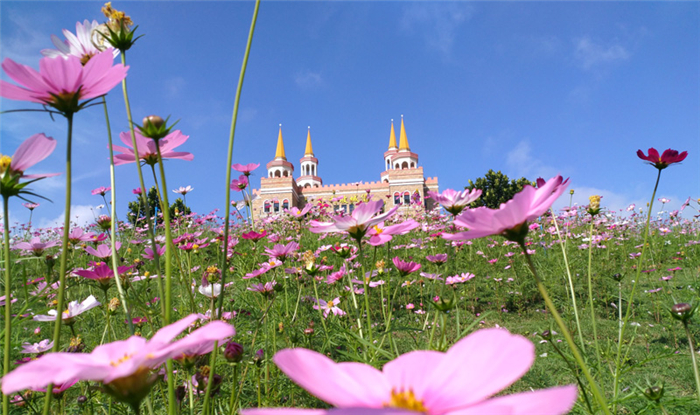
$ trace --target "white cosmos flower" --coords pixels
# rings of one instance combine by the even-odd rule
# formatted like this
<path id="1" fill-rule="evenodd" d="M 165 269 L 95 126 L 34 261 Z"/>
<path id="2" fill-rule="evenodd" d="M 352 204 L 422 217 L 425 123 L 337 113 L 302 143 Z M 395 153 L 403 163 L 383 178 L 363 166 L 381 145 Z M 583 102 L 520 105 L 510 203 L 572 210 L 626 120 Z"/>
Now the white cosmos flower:
<path id="1" fill-rule="evenodd" d="M 69 56 L 75 56 L 81 59 L 84 64 L 94 55 L 107 49 L 110 45 L 106 43 L 103 37 L 99 32 L 103 25 L 99 24 L 95 19 L 91 22 L 86 20 L 82 23 L 76 22 L 76 35 L 64 28 L 63 33 L 67 40 L 63 41 L 55 35 L 51 36 L 53 42 L 57 49 L 45 49 L 40 52 L 45 56 L 53 58 L 59 57 L 66 58 Z M 119 50 L 113 49 L 114 57 L 118 56 Z"/>
<path id="2" fill-rule="evenodd" d="M 77 301 L 73 301 L 69 303 L 67 309 L 62 312 L 62 319 L 67 323 L 72 322 L 75 317 L 86 311 L 101 305 L 94 296 L 91 295 L 81 303 Z M 51 321 L 55 321 L 58 313 L 56 310 L 49 310 L 47 315 L 34 316 L 33 320 L 42 322 Z"/>
<path id="3" fill-rule="evenodd" d="M 198 291 L 203 295 L 210 298 L 214 297 L 215 298 L 219 296 L 221 292 L 221 284 L 219 283 L 216 283 L 212 284 L 199 286 Z"/>

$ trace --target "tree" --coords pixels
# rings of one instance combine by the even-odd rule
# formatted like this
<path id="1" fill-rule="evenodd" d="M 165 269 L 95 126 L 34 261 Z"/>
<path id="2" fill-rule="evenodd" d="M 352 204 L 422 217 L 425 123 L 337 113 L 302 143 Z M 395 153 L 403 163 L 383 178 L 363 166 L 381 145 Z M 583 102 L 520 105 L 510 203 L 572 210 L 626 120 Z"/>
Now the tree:
<path id="1" fill-rule="evenodd" d="M 482 189 L 482 196 L 470 205 L 472 208 L 484 206 L 494 209 L 499 208 L 501 204 L 511 199 L 514 195 L 522 190 L 525 185 L 530 185 L 535 186 L 535 183 L 530 181 L 523 177 L 517 180 L 512 180 L 500 171 L 496 172 L 489 170 L 484 177 L 476 179 L 476 181 L 469 180 L 469 186 L 465 187 L 467 190 Z"/>
<path id="2" fill-rule="evenodd" d="M 152 187 L 148 190 L 147 197 L 148 208 L 142 204 L 142 200 L 140 196 L 133 202 L 129 202 L 128 207 L 129 211 L 128 215 L 128 219 L 131 224 L 135 224 L 136 220 L 145 216 L 152 217 L 156 214 L 156 206 L 159 215 L 162 211 L 161 205 L 158 199 L 157 191 L 155 187 Z M 172 221 L 176 218 L 175 211 L 177 211 L 181 215 L 191 214 L 191 210 L 187 207 L 185 205 L 182 199 L 178 198 L 170 207 L 169 212 Z M 163 222 L 163 218 L 158 216 L 158 222 L 159 224 Z"/>

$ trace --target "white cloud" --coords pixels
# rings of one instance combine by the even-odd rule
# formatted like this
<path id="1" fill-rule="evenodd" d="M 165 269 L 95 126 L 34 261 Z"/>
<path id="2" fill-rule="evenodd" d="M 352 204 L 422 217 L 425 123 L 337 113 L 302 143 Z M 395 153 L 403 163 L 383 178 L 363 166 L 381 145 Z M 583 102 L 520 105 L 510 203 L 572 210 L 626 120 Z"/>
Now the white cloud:
<path id="1" fill-rule="evenodd" d="M 408 32 L 412 32 L 416 29 L 423 33 L 427 46 L 437 50 L 445 56 L 449 56 L 459 27 L 466 21 L 470 19 L 473 13 L 473 6 L 464 4 L 454 3 L 417 3 L 405 8 L 402 16 L 400 20 L 400 25 L 401 29 Z"/>
<path id="2" fill-rule="evenodd" d="M 179 76 L 169 77 L 165 82 L 165 89 L 166 95 L 170 98 L 174 98 L 179 96 L 181 91 L 185 88 L 186 82 L 184 78 Z"/>
<path id="3" fill-rule="evenodd" d="M 47 22 L 51 19 L 48 15 L 40 13 L 32 13 L 31 16 L 22 14 L 12 9 L 6 11 L 10 25 L 14 30 L 12 34 L 2 39 L 1 46 L 3 59 L 10 58 L 16 62 L 38 68 L 38 60 L 41 56 L 37 51 L 46 48 L 50 48 L 53 46 L 50 40 L 50 34 L 42 32 L 36 29 L 48 26 Z"/>
<path id="4" fill-rule="evenodd" d="M 608 45 L 604 45 L 594 42 L 588 35 L 574 40 L 574 55 L 583 68 L 587 70 L 599 65 L 628 59 L 632 55 L 627 49 L 617 41 L 612 42 Z"/>
<path id="5" fill-rule="evenodd" d="M 94 206 L 86 205 L 72 205 L 70 214 L 72 223 L 78 226 L 84 226 L 94 222 L 99 213 Z M 37 223 L 37 227 L 43 228 L 46 227 L 51 227 L 64 226 L 65 211 L 54 219 L 42 219 Z"/>
<path id="6" fill-rule="evenodd" d="M 528 140 L 521 140 L 512 150 L 507 153 L 506 158 L 507 173 L 515 177 L 512 178 L 524 177 L 533 180 L 539 177 L 549 179 L 560 172 L 554 167 L 545 165 L 542 161 L 533 156 L 530 144 Z"/>
<path id="7" fill-rule="evenodd" d="M 309 89 L 316 88 L 323 85 L 324 81 L 322 77 L 320 72 L 305 71 L 303 72 L 299 72 L 294 76 L 294 80 L 297 85 L 302 88 Z"/>

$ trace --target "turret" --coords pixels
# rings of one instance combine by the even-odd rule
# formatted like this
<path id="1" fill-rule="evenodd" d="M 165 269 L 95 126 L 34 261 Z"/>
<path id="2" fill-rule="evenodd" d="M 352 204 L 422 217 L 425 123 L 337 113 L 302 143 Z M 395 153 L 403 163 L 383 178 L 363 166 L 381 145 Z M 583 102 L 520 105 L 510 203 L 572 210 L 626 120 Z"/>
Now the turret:
<path id="1" fill-rule="evenodd" d="M 308 127 L 306 144 L 304 156 L 300 160 L 301 175 L 297 180 L 297 185 L 304 188 L 323 186 L 322 180 L 318 175 L 318 160 L 314 155 L 311 140 L 310 131 L 310 127 Z"/>

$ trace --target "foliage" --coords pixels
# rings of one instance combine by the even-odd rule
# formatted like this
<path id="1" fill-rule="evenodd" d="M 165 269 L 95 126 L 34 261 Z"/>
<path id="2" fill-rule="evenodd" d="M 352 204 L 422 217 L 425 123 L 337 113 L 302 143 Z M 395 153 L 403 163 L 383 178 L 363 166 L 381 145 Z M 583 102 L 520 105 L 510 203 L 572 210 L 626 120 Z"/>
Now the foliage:
<path id="1" fill-rule="evenodd" d="M 529 184 L 534 186 L 536 184 L 523 177 L 517 180 L 511 179 L 500 171 L 496 172 L 489 170 L 484 177 L 479 177 L 476 181 L 468 180 L 470 186 L 464 187 L 469 190 L 481 189 L 483 193 L 477 200 L 470 205 L 472 208 L 484 206 L 494 209 L 498 208 L 502 204 L 509 200 L 518 192 L 522 190 L 525 185 Z"/>
<path id="2" fill-rule="evenodd" d="M 161 204 L 158 198 L 158 194 L 155 187 L 151 187 L 148 192 L 147 196 L 148 210 L 143 206 L 141 196 L 137 195 L 136 201 L 129 202 L 128 206 L 129 212 L 127 213 L 129 222 L 133 225 L 139 218 L 143 218 L 146 214 L 150 217 L 153 217 L 156 213 L 156 206 L 158 213 L 162 212 Z M 186 215 L 191 213 L 190 208 L 186 206 L 182 199 L 178 198 L 171 205 L 169 210 L 171 218 L 176 218 L 176 212 L 180 215 Z M 158 219 L 158 224 L 162 223 L 163 218 L 159 216 Z"/>

